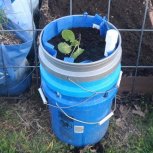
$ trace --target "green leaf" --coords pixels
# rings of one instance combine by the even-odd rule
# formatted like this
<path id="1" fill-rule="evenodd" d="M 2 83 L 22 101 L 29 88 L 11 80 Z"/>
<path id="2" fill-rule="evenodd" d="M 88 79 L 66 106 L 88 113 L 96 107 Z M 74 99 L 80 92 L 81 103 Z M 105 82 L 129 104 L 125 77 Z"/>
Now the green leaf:
<path id="1" fill-rule="evenodd" d="M 70 46 L 66 43 L 64 42 L 62 42 L 58 44 L 58 49 L 61 53 L 65 54 L 69 54 L 71 51 L 71 46 Z"/>
<path id="2" fill-rule="evenodd" d="M 72 54 L 71 58 L 72 57 L 75 59 L 82 54 L 85 50 L 80 48 L 79 48 Z"/>
<path id="3" fill-rule="evenodd" d="M 76 40 L 74 40 L 71 44 L 71 46 L 79 46 L 80 44 L 80 42 Z"/>
<path id="4" fill-rule="evenodd" d="M 75 37 L 74 33 L 70 30 L 63 30 L 62 33 L 62 38 L 66 41 L 74 42 L 75 41 Z"/>

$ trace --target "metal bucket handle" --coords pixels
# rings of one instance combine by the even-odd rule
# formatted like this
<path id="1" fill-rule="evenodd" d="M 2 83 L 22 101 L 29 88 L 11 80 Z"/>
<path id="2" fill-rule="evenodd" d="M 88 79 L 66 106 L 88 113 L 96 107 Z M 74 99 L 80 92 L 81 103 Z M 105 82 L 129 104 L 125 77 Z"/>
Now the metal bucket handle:
<path id="1" fill-rule="evenodd" d="M 114 87 L 111 89 L 105 92 L 100 92 L 100 93 L 96 92 L 94 93 L 88 98 L 79 103 L 69 106 L 65 107 L 61 107 L 59 108 L 65 109 L 72 108 L 80 105 L 88 101 L 94 97 L 99 94 L 103 94 L 102 93 L 105 94 L 101 96 L 106 97 L 108 94 L 110 92 L 117 89 L 116 85 L 115 87 Z M 41 87 L 38 89 L 38 90 L 42 100 L 44 104 L 45 104 L 52 107 L 58 108 L 58 106 L 50 104 L 48 104 L 47 100 Z M 60 93 L 57 93 L 58 96 L 61 96 Z"/>
<path id="2" fill-rule="evenodd" d="M 120 71 L 120 73 L 116 86 L 112 88 L 111 89 L 104 92 L 100 92 L 89 90 L 78 84 L 78 83 L 67 77 L 68 80 L 77 86 L 81 89 L 87 92 L 93 93 L 90 97 L 86 99 L 81 102 L 74 105 L 73 105 L 66 107 L 61 107 L 59 108 L 65 109 L 72 108 L 80 105 L 88 101 L 94 97 L 99 94 L 103 94 L 103 97 L 105 97 L 109 94 L 108 93 L 119 88 L 122 76 L 122 73 L 124 72 Z M 45 104 L 52 107 L 58 108 L 59 107 L 51 104 L 48 104 L 47 100 L 41 87 L 38 89 L 38 90 L 42 100 L 44 104 Z M 57 92 L 57 95 L 60 97 L 61 96 L 60 93 Z"/>
<path id="3" fill-rule="evenodd" d="M 49 106 L 57 108 L 66 116 L 68 117 L 68 118 L 81 123 L 93 125 L 91 124 L 97 124 L 101 125 L 103 124 L 113 116 L 116 109 L 116 95 L 115 98 L 114 104 L 115 103 L 113 111 L 112 111 L 105 117 L 101 120 L 97 122 L 90 122 L 82 121 L 78 119 L 72 117 L 67 114 L 63 109 L 70 108 L 78 106 L 83 103 L 87 102 L 87 101 L 92 98 L 97 94 L 94 94 L 87 99 L 75 105 L 73 105 L 66 107 L 60 107 L 58 103 L 56 101 L 56 105 L 54 105 L 48 104 L 43 92 L 41 88 L 38 89 L 38 90 L 42 99 L 43 103 Z"/>
<path id="4" fill-rule="evenodd" d="M 89 92 L 93 92 L 94 94 L 87 99 L 83 101 L 78 104 L 72 105 L 68 107 L 60 107 L 58 103 L 56 101 L 56 106 L 54 105 L 48 104 L 45 96 L 44 95 L 44 94 L 41 88 L 38 89 L 39 92 L 42 99 L 43 103 L 52 107 L 58 108 L 64 115 L 73 120 L 81 123 L 93 125 L 91 124 L 97 124 L 101 125 L 103 124 L 113 116 L 116 109 L 116 95 L 115 97 L 115 101 L 114 101 L 115 103 L 113 111 L 112 111 L 105 117 L 101 120 L 97 122 L 90 122 L 82 121 L 78 119 L 72 117 L 67 114 L 63 109 L 63 108 L 67 109 L 65 108 L 70 108 L 78 106 L 83 103 L 87 102 L 87 101 L 95 96 L 95 95 L 100 94 L 101 94 L 101 92 L 97 92 L 88 90 L 83 87 L 79 85 L 80 88 L 85 90 Z M 121 80 L 122 76 L 122 72 L 123 73 L 121 70 L 120 75 L 118 81 L 115 88 L 113 88 L 108 91 L 107 92 L 107 93 L 113 90 L 114 89 L 118 88 L 120 85 Z M 78 87 L 78 84 L 77 83 L 73 81 L 73 83 L 75 83 Z"/>
<path id="5" fill-rule="evenodd" d="M 82 86 L 75 81 L 73 80 L 69 77 L 67 77 L 68 82 L 69 81 L 81 89 L 87 92 L 98 94 L 108 94 L 106 93 L 110 92 L 116 88 L 119 88 L 122 76 L 123 72 L 121 70 L 120 73 L 116 86 L 117 87 L 111 88 L 113 89 L 108 90 L 105 92 L 99 92 L 87 89 Z"/>
<path id="6" fill-rule="evenodd" d="M 68 118 L 81 123 L 91 125 L 95 124 L 102 125 L 103 124 L 113 116 L 116 109 L 116 95 L 115 97 L 115 102 L 114 100 L 115 103 L 113 111 L 112 111 L 105 117 L 101 120 L 97 122 L 88 122 L 77 119 L 70 116 L 57 104 L 59 103 L 56 103 L 57 107 L 57 109 L 58 107 L 60 111 L 67 117 L 68 117 Z"/>

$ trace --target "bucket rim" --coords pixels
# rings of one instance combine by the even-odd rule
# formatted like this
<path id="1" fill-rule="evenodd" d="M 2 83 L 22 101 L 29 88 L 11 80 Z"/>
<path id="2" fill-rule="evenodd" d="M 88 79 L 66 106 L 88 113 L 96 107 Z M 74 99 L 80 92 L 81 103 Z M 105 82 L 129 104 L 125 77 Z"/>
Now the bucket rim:
<path id="1" fill-rule="evenodd" d="M 72 63 L 61 60 L 55 57 L 48 53 L 44 47 L 42 43 L 42 37 L 45 30 L 48 26 L 50 24 L 55 21 L 63 19 L 70 16 L 78 16 L 78 17 L 80 16 L 81 17 L 85 15 L 69 15 L 67 16 L 61 17 L 51 22 L 45 26 L 40 35 L 39 41 L 41 49 L 42 49 L 46 56 L 47 54 L 48 58 L 52 59 L 52 60 L 61 64 L 72 66 L 90 66 L 98 64 L 102 62 L 110 61 L 112 57 L 116 54 L 117 50 L 119 50 L 120 47 L 122 42 L 121 35 L 119 31 L 113 24 L 108 21 L 107 21 L 109 25 L 111 25 L 114 29 L 118 31 L 119 35 L 119 42 L 117 47 L 113 53 L 110 53 L 112 54 L 108 56 L 96 61 L 89 63 Z M 89 15 L 87 16 L 94 17 L 93 15 Z"/>

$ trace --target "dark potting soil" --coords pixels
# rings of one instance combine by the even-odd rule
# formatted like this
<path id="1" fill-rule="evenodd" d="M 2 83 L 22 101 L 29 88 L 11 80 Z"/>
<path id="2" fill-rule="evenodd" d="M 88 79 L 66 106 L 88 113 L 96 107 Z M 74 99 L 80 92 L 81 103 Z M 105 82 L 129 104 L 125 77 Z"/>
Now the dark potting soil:
<path id="1" fill-rule="evenodd" d="M 6 32 L 2 33 L 1 31 L 0 36 L 0 42 L 6 45 L 12 45 L 24 43 L 23 42 L 21 39 L 11 32 Z"/>
<path id="2" fill-rule="evenodd" d="M 84 49 L 85 50 L 75 61 L 75 63 L 79 63 L 86 60 L 96 61 L 102 59 L 104 56 L 105 42 L 105 38 L 101 37 L 100 35 L 100 31 L 96 29 L 90 28 L 73 28 L 69 30 L 71 30 L 73 31 L 76 37 L 76 40 L 81 34 L 81 39 L 80 48 Z M 57 50 L 57 58 L 63 60 L 65 56 L 66 57 L 70 57 L 70 55 L 65 55 L 59 52 L 57 47 L 60 42 L 65 42 L 60 33 L 59 35 L 50 40 L 49 42 L 54 45 L 56 50 Z"/>

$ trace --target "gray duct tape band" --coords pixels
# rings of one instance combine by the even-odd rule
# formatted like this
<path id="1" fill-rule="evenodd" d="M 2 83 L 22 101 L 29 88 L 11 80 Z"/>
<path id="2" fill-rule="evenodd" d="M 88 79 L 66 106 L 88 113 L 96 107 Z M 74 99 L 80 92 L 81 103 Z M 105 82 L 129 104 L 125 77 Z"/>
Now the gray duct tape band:
<path id="1" fill-rule="evenodd" d="M 115 57 L 111 61 L 106 64 L 101 64 L 101 67 L 96 67 L 93 71 L 92 65 L 90 70 L 90 68 L 86 69 L 84 66 L 84 71 L 82 71 L 82 67 L 79 69 L 72 68 L 72 67 L 65 69 L 64 64 L 63 65 L 63 69 L 61 66 L 57 65 L 56 64 L 49 61 L 46 57 L 42 49 L 42 48 L 39 47 L 39 56 L 40 62 L 43 66 L 49 73 L 53 74 L 58 77 L 62 79 L 67 80 L 68 77 L 77 80 L 75 81 L 84 82 L 93 81 L 99 79 L 108 75 L 112 73 L 117 67 L 120 63 L 121 57 L 121 51 L 118 51 Z M 79 67 L 81 66 L 77 66 L 75 67 Z"/>

